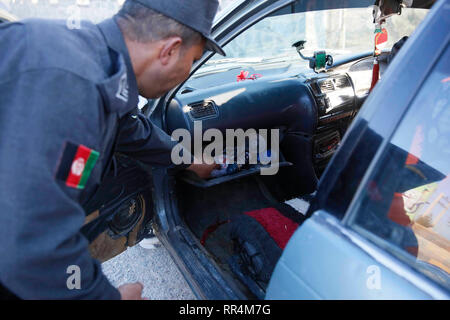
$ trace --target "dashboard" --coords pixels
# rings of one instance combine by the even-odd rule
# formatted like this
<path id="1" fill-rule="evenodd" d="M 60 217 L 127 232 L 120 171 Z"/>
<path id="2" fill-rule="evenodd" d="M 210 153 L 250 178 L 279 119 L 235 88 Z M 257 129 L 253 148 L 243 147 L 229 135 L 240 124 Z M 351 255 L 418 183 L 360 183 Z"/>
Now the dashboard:
<path id="1" fill-rule="evenodd" d="M 244 65 L 228 69 L 222 72 L 204 75 L 187 82 L 167 107 L 164 117 L 165 130 L 170 134 L 178 128 L 185 128 L 193 132 L 195 121 L 202 121 L 202 131 L 213 128 L 223 131 L 227 129 L 258 129 L 282 128 L 287 135 L 296 136 L 283 146 L 287 160 L 297 165 L 298 170 L 313 170 L 316 175 L 320 174 L 337 148 L 344 134 L 369 92 L 373 62 L 371 55 L 366 54 L 335 61 L 333 67 L 326 72 L 317 74 L 304 67 L 299 68 L 294 65 L 289 66 L 274 64 L 260 68 Z M 255 80 L 236 81 L 236 76 L 243 70 L 262 75 Z"/>

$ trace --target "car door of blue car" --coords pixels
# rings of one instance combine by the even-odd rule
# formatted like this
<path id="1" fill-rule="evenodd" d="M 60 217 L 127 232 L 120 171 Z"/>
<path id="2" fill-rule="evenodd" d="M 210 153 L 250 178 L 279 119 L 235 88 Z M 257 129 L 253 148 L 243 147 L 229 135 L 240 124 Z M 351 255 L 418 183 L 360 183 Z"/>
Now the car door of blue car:
<path id="1" fill-rule="evenodd" d="M 450 1 L 442 0 L 434 5 L 433 9 L 402 49 L 368 99 L 343 140 L 342 146 L 330 163 L 320 182 L 316 198 L 307 214 L 311 216 L 293 235 L 276 267 L 267 290 L 266 299 L 450 299 L 450 54 L 449 42 L 450 16 Z"/>

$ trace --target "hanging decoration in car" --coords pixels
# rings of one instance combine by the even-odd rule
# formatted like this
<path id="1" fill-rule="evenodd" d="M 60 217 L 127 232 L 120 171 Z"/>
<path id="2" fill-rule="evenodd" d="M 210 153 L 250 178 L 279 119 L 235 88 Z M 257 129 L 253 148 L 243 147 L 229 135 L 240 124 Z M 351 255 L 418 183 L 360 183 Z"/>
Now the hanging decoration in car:
<path id="1" fill-rule="evenodd" d="M 255 80 L 261 77 L 263 76 L 260 74 L 253 74 L 249 76 L 249 72 L 244 70 L 242 70 L 238 76 L 237 74 L 237 82 L 248 80 Z"/>
<path id="2" fill-rule="evenodd" d="M 381 54 L 383 49 L 386 47 L 388 39 L 388 34 L 386 29 L 381 27 L 383 22 L 378 22 L 380 23 L 377 23 L 375 28 L 374 61 L 373 70 L 370 90 L 371 92 L 374 87 L 379 79 L 379 71 L 380 73 L 379 64 L 379 60 L 378 58 Z"/>
<path id="3" fill-rule="evenodd" d="M 386 22 L 386 19 L 394 15 L 401 15 L 403 8 L 411 7 L 413 0 L 376 0 L 375 4 L 373 7 L 373 22 L 375 25 L 375 36 L 374 57 L 374 61 L 371 85 L 370 92 L 374 88 L 379 79 L 380 75 L 379 62 L 379 57 L 381 54 L 383 49 L 386 47 L 388 39 L 388 34 L 386 29 L 381 26 Z"/>
<path id="4" fill-rule="evenodd" d="M 382 50 L 386 48 L 388 39 L 388 34 L 386 29 L 380 26 L 376 28 L 375 33 L 375 56 L 379 56 L 381 54 Z"/>
<path id="5" fill-rule="evenodd" d="M 328 66 L 329 67 L 333 65 L 333 59 L 331 55 L 327 55 L 325 51 L 315 51 L 313 57 L 305 57 L 301 52 L 304 48 L 304 46 L 306 42 L 306 40 L 300 40 L 291 46 L 295 47 L 301 58 L 305 60 L 309 61 L 309 67 L 315 71 L 316 73 L 325 72 L 326 72 L 326 67 Z"/>

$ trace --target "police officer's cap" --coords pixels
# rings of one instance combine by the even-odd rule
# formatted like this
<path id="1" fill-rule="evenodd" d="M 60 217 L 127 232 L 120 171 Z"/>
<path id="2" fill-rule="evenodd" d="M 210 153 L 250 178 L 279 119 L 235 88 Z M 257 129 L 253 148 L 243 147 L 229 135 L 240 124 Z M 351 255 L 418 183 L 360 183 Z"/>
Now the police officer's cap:
<path id="1" fill-rule="evenodd" d="M 206 49 L 220 54 L 225 56 L 225 53 L 216 41 L 210 37 L 212 24 L 219 4 L 218 0 L 148 0 L 133 0 L 149 8 L 175 20 L 183 25 L 187 26 L 203 35 L 206 40 Z"/>

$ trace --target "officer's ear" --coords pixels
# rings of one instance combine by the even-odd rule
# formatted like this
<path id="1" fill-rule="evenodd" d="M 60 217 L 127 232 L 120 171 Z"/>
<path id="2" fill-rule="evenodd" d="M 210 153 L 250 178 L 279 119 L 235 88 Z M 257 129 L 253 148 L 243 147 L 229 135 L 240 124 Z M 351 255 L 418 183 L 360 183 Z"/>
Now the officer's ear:
<path id="1" fill-rule="evenodd" d="M 178 60 L 182 44 L 182 39 L 179 37 L 171 37 L 164 40 L 163 41 L 163 45 L 161 48 L 160 52 L 159 57 L 161 64 L 166 65 L 173 63 Z"/>

